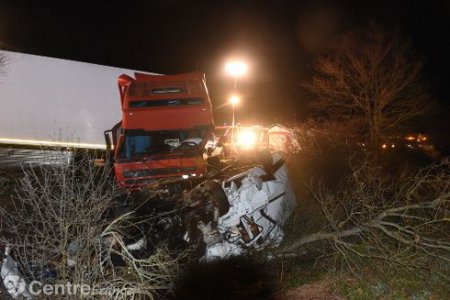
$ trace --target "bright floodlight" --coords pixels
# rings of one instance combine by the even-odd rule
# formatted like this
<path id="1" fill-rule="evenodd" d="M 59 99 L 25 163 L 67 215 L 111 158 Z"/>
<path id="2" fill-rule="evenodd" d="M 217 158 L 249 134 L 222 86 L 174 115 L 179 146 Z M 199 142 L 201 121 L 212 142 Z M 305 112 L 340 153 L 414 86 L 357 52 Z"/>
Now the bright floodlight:
<path id="1" fill-rule="evenodd" d="M 232 96 L 229 100 L 229 101 L 233 106 L 238 104 L 240 101 L 239 97 L 235 96 Z"/>
<path id="2" fill-rule="evenodd" d="M 255 132 L 249 129 L 239 132 L 238 139 L 238 145 L 243 148 L 246 149 L 250 149 L 256 146 L 257 137 Z"/>
<path id="3" fill-rule="evenodd" d="M 226 62 L 225 68 L 226 72 L 232 76 L 235 77 L 239 77 L 245 75 L 248 69 L 248 65 L 241 61 L 231 61 L 227 63 Z"/>

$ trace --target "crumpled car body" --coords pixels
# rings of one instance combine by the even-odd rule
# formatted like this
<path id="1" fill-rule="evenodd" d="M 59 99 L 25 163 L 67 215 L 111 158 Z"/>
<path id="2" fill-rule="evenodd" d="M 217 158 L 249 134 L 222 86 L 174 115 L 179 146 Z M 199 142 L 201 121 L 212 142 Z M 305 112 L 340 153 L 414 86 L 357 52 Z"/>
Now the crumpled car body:
<path id="1" fill-rule="evenodd" d="M 283 239 L 284 233 L 282 228 L 293 211 L 296 207 L 296 199 L 288 175 L 286 164 L 280 154 L 276 153 L 270 157 L 271 161 L 263 166 L 258 166 L 222 182 L 221 189 L 224 195 L 223 200 L 217 199 L 218 211 L 215 218 L 207 224 L 200 223 L 198 227 L 203 234 L 203 240 L 206 245 L 206 250 L 202 260 L 209 261 L 241 254 L 250 250 L 260 250 L 268 246 L 278 246 Z M 218 209 L 223 203 L 225 197 L 228 204 L 228 209 Z"/>

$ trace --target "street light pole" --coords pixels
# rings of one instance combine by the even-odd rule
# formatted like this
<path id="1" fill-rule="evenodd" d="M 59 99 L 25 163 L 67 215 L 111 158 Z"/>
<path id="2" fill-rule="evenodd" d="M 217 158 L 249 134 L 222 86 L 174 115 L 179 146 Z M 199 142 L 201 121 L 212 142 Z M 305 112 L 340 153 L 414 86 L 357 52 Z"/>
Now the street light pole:
<path id="1" fill-rule="evenodd" d="M 237 93 L 236 92 L 237 88 L 237 83 L 238 77 L 240 77 L 244 76 L 247 72 L 248 67 L 247 64 L 242 61 L 238 60 L 228 62 L 225 66 L 225 70 L 228 74 L 232 76 L 233 80 L 233 92 Z M 236 124 L 235 121 L 235 113 L 236 107 L 235 109 L 236 104 L 238 104 L 240 100 L 237 96 L 234 96 L 229 99 L 229 101 L 232 106 L 232 128 L 231 135 L 233 145 L 234 143 L 234 132 Z"/>
<path id="2" fill-rule="evenodd" d="M 234 139 L 235 123 L 235 105 L 236 104 L 232 103 L 232 128 L 231 135 L 232 145 L 234 145 Z"/>
<path id="3" fill-rule="evenodd" d="M 234 129 L 235 125 L 235 104 L 232 104 L 232 126 Z"/>
<path id="4" fill-rule="evenodd" d="M 232 125 L 234 128 L 235 124 L 235 106 L 240 102 L 240 98 L 239 97 L 234 95 L 229 100 L 229 102 L 232 106 Z"/>
<path id="5" fill-rule="evenodd" d="M 232 143 L 234 143 L 234 132 L 236 124 L 235 123 L 235 109 L 236 105 L 240 102 L 240 98 L 237 96 L 232 96 L 229 100 L 229 101 L 232 106 L 232 129 L 231 133 Z"/>

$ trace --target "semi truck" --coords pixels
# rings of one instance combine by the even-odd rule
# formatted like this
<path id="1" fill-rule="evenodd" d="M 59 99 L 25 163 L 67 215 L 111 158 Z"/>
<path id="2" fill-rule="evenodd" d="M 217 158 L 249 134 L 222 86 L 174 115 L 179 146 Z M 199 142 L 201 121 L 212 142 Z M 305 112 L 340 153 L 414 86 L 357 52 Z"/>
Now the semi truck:
<path id="1" fill-rule="evenodd" d="M 5 51 L 0 51 L 4 63 L 0 68 L 0 99 L 2 106 L 0 113 L 0 164 L 4 167 L 30 163 L 38 164 L 48 156 L 49 150 L 45 152 L 41 150 L 58 148 L 68 150 L 79 148 L 109 153 L 115 169 L 116 180 L 124 187 L 140 187 L 161 178 L 202 176 L 206 170 L 203 153 L 214 126 L 211 105 L 204 74 L 199 72 L 170 76 L 55 58 Z M 63 155 L 72 156 L 72 151 L 61 151 Z M 104 131 L 116 123 L 107 133 L 106 145 Z"/>
<path id="2" fill-rule="evenodd" d="M 134 78 L 124 74 L 119 77 L 118 82 L 122 115 L 121 121 L 110 130 L 105 131 L 107 150 L 114 166 L 115 177 L 120 185 L 129 188 L 135 188 L 148 185 L 168 177 L 183 179 L 205 175 L 206 171 L 205 159 L 207 154 L 206 145 L 211 139 L 214 126 L 211 104 L 206 85 L 205 74 L 198 72 L 167 76 L 136 73 Z"/>

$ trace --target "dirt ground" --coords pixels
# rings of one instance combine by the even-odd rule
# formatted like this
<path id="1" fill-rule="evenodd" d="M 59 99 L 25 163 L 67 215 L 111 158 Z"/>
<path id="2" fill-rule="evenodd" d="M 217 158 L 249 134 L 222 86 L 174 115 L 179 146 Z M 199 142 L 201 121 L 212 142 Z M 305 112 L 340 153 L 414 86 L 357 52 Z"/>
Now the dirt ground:
<path id="1" fill-rule="evenodd" d="M 282 300 L 341 300 L 345 299 L 331 293 L 331 281 L 326 279 L 316 282 L 307 284 L 287 290 L 277 297 L 277 299 Z"/>

